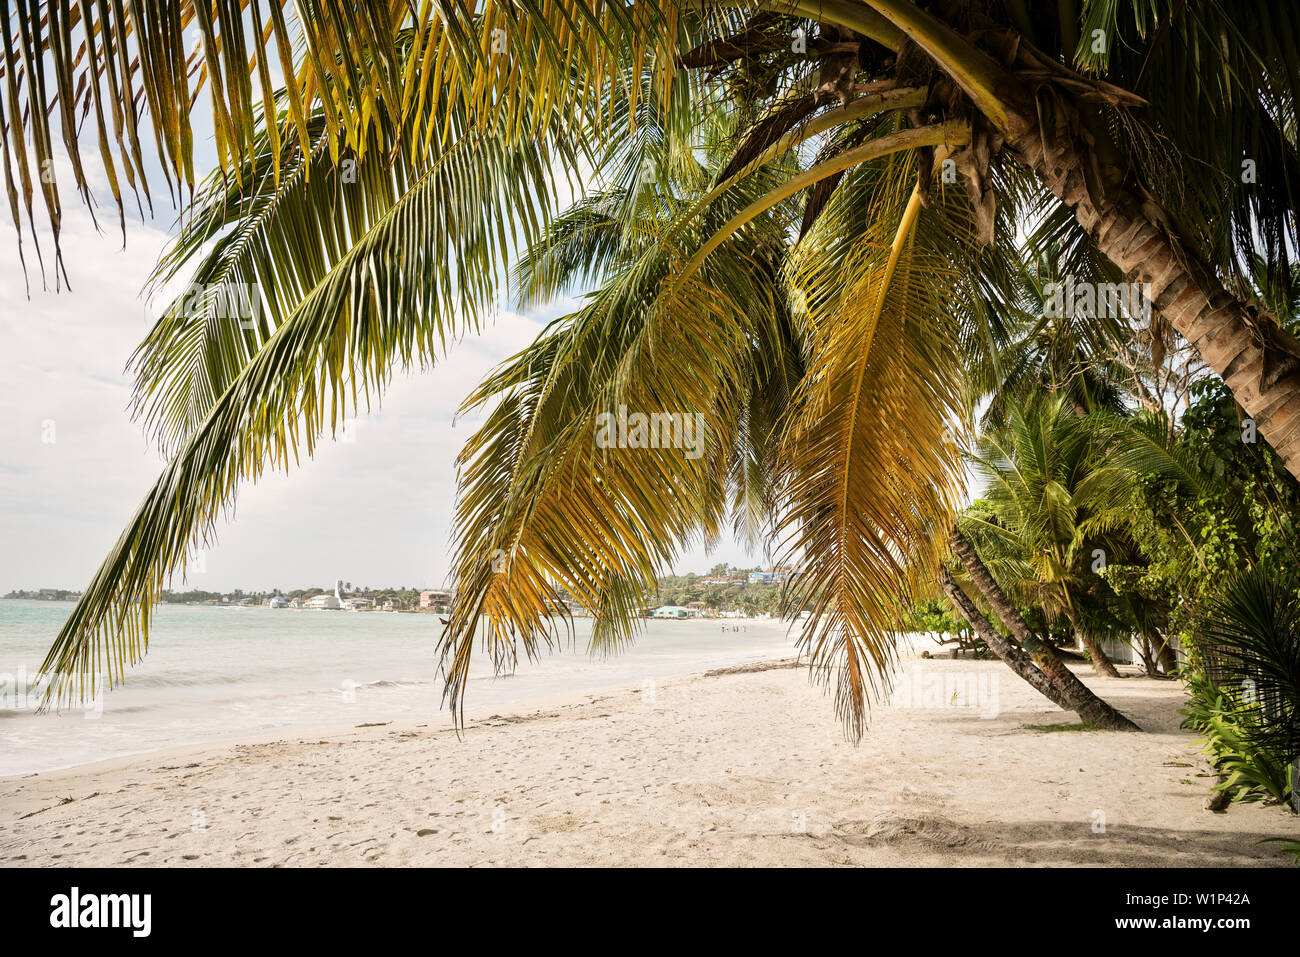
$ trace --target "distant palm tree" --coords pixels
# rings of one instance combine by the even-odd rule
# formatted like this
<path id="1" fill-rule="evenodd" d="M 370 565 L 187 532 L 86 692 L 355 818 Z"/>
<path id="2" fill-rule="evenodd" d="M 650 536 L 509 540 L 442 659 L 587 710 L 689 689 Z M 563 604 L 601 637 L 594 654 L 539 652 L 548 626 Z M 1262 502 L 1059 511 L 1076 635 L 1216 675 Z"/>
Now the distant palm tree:
<path id="1" fill-rule="evenodd" d="M 1132 471 L 1114 455 L 1118 426 L 1109 416 L 1080 416 L 1060 396 L 1029 403 L 1011 403 L 1005 437 L 985 435 L 973 457 L 981 477 L 988 482 L 983 507 L 970 510 L 961 524 L 982 543 L 985 560 L 1005 586 L 1028 597 L 1051 614 L 1067 619 L 1087 651 L 1098 674 L 1120 676 L 1102 649 L 1090 608 L 1096 592 L 1111 593 L 1101 573 L 1107 563 L 1119 563 L 1136 551 L 1127 530 L 1132 508 Z"/>
<path id="2" fill-rule="evenodd" d="M 1101 255 L 1126 277 L 1148 283 L 1157 309 L 1221 373 L 1292 471 L 1300 474 L 1300 347 L 1264 312 L 1232 291 L 1246 254 L 1261 253 L 1276 276 L 1295 242 L 1295 109 L 1300 13 L 1294 5 L 1144 2 L 953 4 L 941 16 L 907 0 L 803 0 L 721 4 L 506 0 L 483 4 L 250 0 L 242 5 L 160 0 L 150 5 L 32 3 L 5 17 L 4 164 L 15 227 L 40 191 L 56 236 L 62 212 L 49 110 L 55 110 L 78 193 L 90 199 L 75 123 L 90 116 L 119 210 L 123 178 L 149 201 L 143 156 L 149 126 L 171 190 L 194 187 L 191 105 L 201 83 L 211 95 L 220 174 L 202 185 L 157 280 L 192 270 L 198 287 L 171 305 L 136 353 L 137 411 L 172 457 L 66 624 L 45 664 L 74 692 L 106 664 L 111 680 L 143 652 L 152 602 L 244 480 L 289 463 L 381 390 L 395 365 L 426 365 L 493 306 L 510 250 L 540 241 L 563 178 L 617 169 L 630 202 L 663 171 L 649 157 L 686 171 L 701 118 L 722 110 L 734 145 L 701 197 L 665 207 L 641 256 L 625 247 L 617 275 L 574 321 L 476 394 L 504 402 L 468 450 L 459 566 L 468 587 L 447 639 L 453 673 L 463 676 L 480 619 L 501 662 L 545 630 L 555 580 L 597 612 L 598 634 L 627 635 L 629 613 L 688 536 L 717 533 L 726 501 L 773 506 L 773 534 L 806 564 L 794 598 L 814 611 L 814 663 L 837 682 L 843 713 L 860 727 L 867 688 L 889 658 L 886 627 L 912 568 L 934 568 L 962 478 L 950 426 L 963 417 L 959 348 L 989 319 L 984 292 L 1006 285 L 1018 224 L 1036 216 L 1067 251 L 1060 269 L 1083 275 L 1083 260 Z M 591 416 L 632 405 L 703 413 L 715 446 L 704 457 L 591 455 Z M 791 252 L 746 263 L 758 235 L 774 226 L 802 239 Z M 232 323 L 228 307 L 251 285 L 258 309 Z M 791 387 L 793 400 L 779 421 L 764 416 L 771 395 Z M 504 571 L 470 571 L 495 550 L 509 556 Z M 197 31 L 202 49 L 184 58 L 183 31 Z M 508 508 L 509 537 L 486 517 Z M 570 247 L 585 256 L 585 226 Z"/>

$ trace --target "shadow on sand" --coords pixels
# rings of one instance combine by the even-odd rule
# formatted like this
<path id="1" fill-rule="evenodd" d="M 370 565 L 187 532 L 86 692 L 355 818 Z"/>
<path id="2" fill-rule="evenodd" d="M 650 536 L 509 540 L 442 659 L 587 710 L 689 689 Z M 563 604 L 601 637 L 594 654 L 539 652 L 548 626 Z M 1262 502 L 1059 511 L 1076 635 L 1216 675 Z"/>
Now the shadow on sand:
<path id="1" fill-rule="evenodd" d="M 1258 844 L 1262 838 L 1290 836 L 1279 831 L 1274 833 L 1197 830 L 1190 831 L 1120 824 L 1107 826 L 1104 833 L 1094 833 L 1091 822 L 1034 821 L 1019 823 L 962 824 L 935 814 L 909 817 L 882 817 L 869 821 L 842 821 L 817 839 L 839 843 L 852 857 L 852 849 L 886 848 L 906 853 L 934 854 L 950 865 L 979 864 L 984 858 L 1015 863 L 1054 865 L 1145 866 L 1235 866 L 1290 867 L 1294 863 L 1273 844 Z"/>

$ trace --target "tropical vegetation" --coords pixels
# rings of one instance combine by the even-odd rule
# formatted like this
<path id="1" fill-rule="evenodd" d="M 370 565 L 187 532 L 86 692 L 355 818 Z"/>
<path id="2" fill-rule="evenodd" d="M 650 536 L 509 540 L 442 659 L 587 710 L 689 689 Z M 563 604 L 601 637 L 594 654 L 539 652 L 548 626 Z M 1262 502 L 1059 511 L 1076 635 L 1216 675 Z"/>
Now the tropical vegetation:
<path id="1" fill-rule="evenodd" d="M 801 640 L 851 734 L 860 734 L 894 659 L 894 629 L 915 601 L 961 616 L 1022 678 L 1100 727 L 1136 728 L 1062 664 L 1076 638 L 1101 675 L 1118 675 L 1106 649 L 1133 642 L 1148 674 L 1189 678 L 1199 729 L 1234 720 L 1233 745 L 1294 761 L 1293 709 L 1245 702 L 1230 686 L 1244 675 L 1285 695 L 1295 637 L 1287 587 L 1263 593 L 1249 581 L 1291 582 L 1300 455 L 1300 341 L 1295 337 L 1300 7 L 1257 0 L 914 0 L 790 0 L 702 3 L 569 0 L 137 2 L 27 2 L 4 14 L 3 164 L 20 257 L 56 288 L 68 279 L 58 240 L 67 195 L 95 209 L 88 168 L 98 162 L 125 232 L 125 207 L 180 203 L 183 218 L 153 280 L 160 291 L 189 278 L 135 351 L 135 412 L 169 459 L 71 614 L 46 660 L 58 694 L 77 695 L 100 670 L 114 682 L 146 649 L 151 610 L 245 482 L 294 463 L 380 398 L 394 369 L 433 366 L 508 295 L 523 306 L 578 292 L 579 302 L 465 400 L 487 417 L 461 453 L 452 616 L 440 644 L 450 701 L 459 709 L 476 646 L 502 667 L 564 636 L 552 613 L 565 596 L 593 611 L 593 645 L 617 648 L 635 635 L 640 607 L 686 545 L 734 531 L 802 569 L 783 601 L 812 615 Z M 695 418 L 703 445 L 600 448 L 595 424 L 623 409 Z M 218 168 L 204 179 L 195 168 L 195 133 L 213 135 Z M 199 96 L 211 107 L 211 128 L 193 126 Z M 41 246 L 37 198 L 54 241 Z"/>

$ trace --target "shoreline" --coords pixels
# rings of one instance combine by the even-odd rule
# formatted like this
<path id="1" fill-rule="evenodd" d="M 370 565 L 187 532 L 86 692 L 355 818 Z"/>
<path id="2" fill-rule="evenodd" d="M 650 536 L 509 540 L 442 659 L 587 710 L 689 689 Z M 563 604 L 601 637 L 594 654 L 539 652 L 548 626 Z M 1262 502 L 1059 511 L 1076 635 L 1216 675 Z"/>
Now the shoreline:
<path id="1" fill-rule="evenodd" d="M 402 718 L 348 725 L 287 725 L 258 734 L 241 734 L 228 737 L 167 746 L 43 770 L 0 775 L 0 796 L 8 784 L 38 778 L 49 780 L 115 771 L 134 765 L 146 766 L 155 758 L 190 758 L 228 752 L 240 746 L 259 746 L 293 737 L 318 738 L 337 738 L 359 730 L 382 727 L 404 730 L 427 727 L 430 735 L 457 733 L 449 713 L 440 711 L 435 714 L 417 718 Z M 589 689 L 523 699 L 503 705 L 468 709 L 465 714 L 464 729 L 501 717 L 526 720 L 551 710 L 560 710 L 589 701 L 596 696 L 640 693 L 641 683 L 629 682 Z M 797 660 L 791 657 L 747 663 L 715 669 L 691 671 L 656 677 L 656 681 L 677 681 L 698 677 L 709 677 L 739 669 L 768 670 Z M 442 727 L 429 727 L 437 721 Z"/>
<path id="2" fill-rule="evenodd" d="M 789 657 L 657 679 L 652 690 L 624 684 L 468 712 L 464 733 L 420 719 L 268 735 L 159 751 L 51 772 L 0 778 L 0 863 L 10 866 L 134 864 L 180 866 L 485 865 L 1089 866 L 1290 866 L 1290 860 L 1260 838 L 1294 836 L 1297 819 L 1276 806 L 1234 805 L 1223 815 L 1203 809 L 1212 778 L 1189 733 L 1177 729 L 1182 686 L 1135 676 L 1119 681 L 1079 675 L 1147 729 L 1140 735 L 1077 730 L 1077 717 L 1055 708 L 995 662 L 942 659 L 910 663 L 914 677 L 992 684 L 999 705 L 992 714 L 942 701 L 878 707 L 860 744 L 846 742 L 830 701 Z"/>
<path id="3" fill-rule="evenodd" d="M 350 728 L 359 723 L 418 719 L 451 725 L 431 644 L 437 633 L 436 617 L 268 615 L 228 615 L 199 608 L 178 608 L 148 659 L 122 685 L 92 703 L 62 708 L 59 714 L 34 714 L 44 682 L 31 663 L 40 649 L 30 634 L 20 634 L 8 653 L 20 662 L 7 684 L 0 675 L 0 737 L 0 778 L 56 772 L 178 747 L 219 745 L 315 731 Z M 714 667 L 795 653 L 786 627 L 763 622 L 726 624 L 696 621 L 670 624 L 649 621 L 642 639 L 620 655 L 593 654 L 588 646 L 589 626 L 581 623 L 537 661 L 493 675 L 490 662 L 480 660 L 473 669 L 465 707 L 470 717 L 486 709 L 527 708 L 540 699 L 691 673 Z M 365 637 L 365 654 L 358 654 L 357 635 Z"/>

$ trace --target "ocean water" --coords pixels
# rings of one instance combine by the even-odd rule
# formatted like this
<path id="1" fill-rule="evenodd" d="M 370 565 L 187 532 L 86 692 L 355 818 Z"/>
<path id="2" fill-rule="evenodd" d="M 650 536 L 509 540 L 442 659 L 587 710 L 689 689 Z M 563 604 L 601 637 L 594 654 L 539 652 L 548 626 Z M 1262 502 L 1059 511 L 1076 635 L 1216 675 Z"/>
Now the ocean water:
<path id="1" fill-rule="evenodd" d="M 73 605 L 63 602 L 0 600 L 0 775 L 44 771 L 175 746 L 310 728 L 338 727 L 393 719 L 434 718 L 451 725 L 443 704 L 435 652 L 440 623 L 434 615 L 164 605 L 157 608 L 147 656 L 126 673 L 126 681 L 93 703 L 56 713 L 36 714 L 40 690 L 38 667 Z M 587 653 L 591 622 L 578 619 L 573 643 L 531 662 L 522 657 L 513 675 L 493 676 L 490 660 L 480 653 L 472 669 L 466 705 L 469 710 L 500 707 L 524 700 L 646 681 L 653 678 L 791 655 L 796 644 L 782 622 L 651 621 L 632 647 L 616 655 L 594 657 Z"/>

